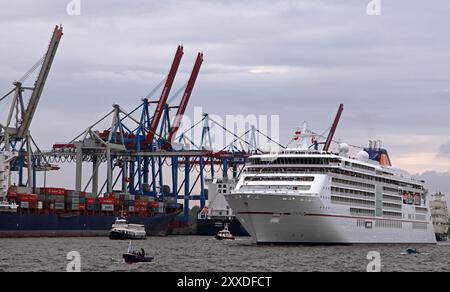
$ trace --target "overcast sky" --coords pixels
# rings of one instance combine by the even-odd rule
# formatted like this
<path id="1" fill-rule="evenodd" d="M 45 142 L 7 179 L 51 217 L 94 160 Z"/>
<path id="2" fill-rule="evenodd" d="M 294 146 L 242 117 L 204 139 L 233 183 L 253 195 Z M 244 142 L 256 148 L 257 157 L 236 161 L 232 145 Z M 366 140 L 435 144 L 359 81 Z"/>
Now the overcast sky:
<path id="1" fill-rule="evenodd" d="M 280 114 L 282 142 L 287 143 L 294 128 L 307 119 L 314 130 L 322 133 L 331 123 L 340 102 L 345 103 L 345 111 L 336 138 L 358 145 L 366 145 L 369 139 L 381 139 L 389 150 L 395 165 L 427 178 L 432 190 L 450 191 L 450 40 L 448 36 L 450 24 L 450 3 L 446 0 L 381 0 L 381 16 L 370 16 L 365 12 L 369 0 L 344 0 L 276 1 L 270 0 L 218 1 L 186 0 L 182 1 L 116 0 L 103 1 L 81 0 L 81 16 L 70 16 L 65 12 L 69 0 L 12 1 L 0 0 L 0 93 L 6 93 L 14 80 L 22 76 L 45 52 L 54 24 L 63 24 L 65 32 L 36 115 L 32 125 L 32 133 L 43 149 L 48 148 L 55 142 L 71 139 L 117 103 L 128 109 L 133 108 L 167 73 L 177 45 L 184 44 L 185 54 L 175 86 L 179 87 L 186 82 L 197 52 L 204 51 L 205 61 L 187 113 L 192 116 L 194 106 L 202 106 L 205 111 L 223 116 L 229 114 Z M 4 114 L 6 106 L 0 103 L 0 114 Z"/>

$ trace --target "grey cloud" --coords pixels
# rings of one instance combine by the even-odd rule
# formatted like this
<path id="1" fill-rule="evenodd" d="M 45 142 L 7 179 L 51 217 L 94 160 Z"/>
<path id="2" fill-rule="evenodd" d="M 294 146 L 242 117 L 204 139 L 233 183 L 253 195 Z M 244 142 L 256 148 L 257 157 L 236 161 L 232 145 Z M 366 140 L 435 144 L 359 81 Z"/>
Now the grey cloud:
<path id="1" fill-rule="evenodd" d="M 424 180 L 428 189 L 431 194 L 438 192 L 442 192 L 446 194 L 450 195 L 450 171 L 448 172 L 441 172 L 429 171 L 415 176 L 418 179 Z"/>
<path id="2" fill-rule="evenodd" d="M 364 8 L 370 0 L 308 1 L 285 0 L 209 1 L 203 0 L 171 1 L 93 1 L 82 0 L 82 16 L 70 18 L 65 12 L 65 5 L 70 1 L 44 0 L 40 1 L 8 1 L 8 9 L 0 9 L 0 49 L 0 92 L 7 91 L 13 81 L 30 67 L 44 51 L 53 25 L 64 23 L 65 34 L 33 125 L 34 135 L 46 137 L 40 140 L 44 148 L 67 135 L 71 137 L 86 125 L 85 120 L 107 110 L 116 102 L 131 108 L 161 80 L 168 70 L 176 45 L 183 42 L 186 52 L 175 87 L 181 87 L 187 79 L 197 51 L 205 51 L 205 62 L 190 106 L 201 106 L 207 111 L 219 114 L 281 114 L 282 140 L 287 141 L 293 128 L 307 119 L 318 132 L 329 126 L 339 103 L 344 102 L 347 107 L 337 136 L 364 145 L 368 139 L 386 136 L 420 135 L 441 136 L 449 131 L 447 110 L 450 106 L 450 67 L 448 31 L 450 6 L 447 1 L 383 1 L 382 17 L 368 17 Z M 76 126 L 64 128 L 66 123 L 47 124 L 47 116 L 66 117 Z M 422 145 L 406 144 L 393 149 L 394 153 L 419 151 Z M 56 137 L 48 135 L 49 127 Z"/>
<path id="3" fill-rule="evenodd" d="M 441 145 L 439 149 L 439 156 L 444 157 L 450 158 L 450 142 L 447 143 L 442 145 Z"/>

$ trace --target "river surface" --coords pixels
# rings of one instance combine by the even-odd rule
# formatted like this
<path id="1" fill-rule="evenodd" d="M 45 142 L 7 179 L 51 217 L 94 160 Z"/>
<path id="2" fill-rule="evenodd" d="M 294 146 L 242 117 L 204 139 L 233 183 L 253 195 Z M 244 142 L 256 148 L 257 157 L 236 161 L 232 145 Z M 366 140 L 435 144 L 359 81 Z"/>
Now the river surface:
<path id="1" fill-rule="evenodd" d="M 31 272 L 63 272 L 74 263 L 67 259 L 69 253 L 73 251 L 80 253 L 80 267 L 82 272 L 119 271 L 164 272 L 279 272 L 346 271 L 365 272 L 370 261 L 367 258 L 369 252 L 376 251 L 381 255 L 381 272 L 398 271 L 450 271 L 450 244 L 446 243 L 434 246 L 382 245 L 326 246 L 258 246 L 249 238 L 240 238 L 232 242 L 220 242 L 211 237 L 187 236 L 171 236 L 164 238 L 151 237 L 144 241 L 132 242 L 136 248 L 144 248 L 148 254 L 155 257 L 154 263 L 129 265 L 123 263 L 121 256 L 127 250 L 128 242 L 122 241 L 112 241 L 106 238 L 53 238 L 31 239 L 0 239 L 0 272 L 26 271 Z M 421 254 L 412 256 L 402 254 L 408 248 L 417 248 Z"/>

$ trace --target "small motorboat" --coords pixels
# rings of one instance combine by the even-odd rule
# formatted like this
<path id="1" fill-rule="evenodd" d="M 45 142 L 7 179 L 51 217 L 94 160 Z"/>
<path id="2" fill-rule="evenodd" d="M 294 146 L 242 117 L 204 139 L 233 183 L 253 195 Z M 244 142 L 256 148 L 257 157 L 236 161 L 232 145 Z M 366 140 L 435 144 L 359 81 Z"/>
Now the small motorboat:
<path id="1" fill-rule="evenodd" d="M 235 240 L 235 238 L 231 233 L 229 230 L 229 228 L 228 224 L 226 224 L 223 230 L 219 231 L 217 235 L 216 234 L 216 239 L 221 240 Z"/>
<path id="2" fill-rule="evenodd" d="M 125 254 L 123 254 L 123 258 L 125 262 L 125 263 L 129 264 L 142 263 L 149 263 L 153 261 L 154 259 L 154 257 L 146 257 L 145 250 L 143 249 L 139 252 L 134 251 L 130 241 L 130 243 L 128 248 L 128 252 Z"/>
<path id="3" fill-rule="evenodd" d="M 123 218 L 117 218 L 115 222 L 112 226 L 109 236 L 110 240 L 146 240 L 146 231 L 144 225 L 133 224 L 129 224 L 127 220 Z"/>
<path id="4" fill-rule="evenodd" d="M 406 253 L 411 255 L 415 254 L 419 254 L 420 253 L 416 250 L 418 249 L 413 248 L 415 249 L 412 248 L 410 248 L 406 250 Z"/>
<path id="5" fill-rule="evenodd" d="M 414 248 L 408 248 L 406 251 L 401 253 L 402 255 L 417 256 L 425 256 L 429 255 L 429 253 L 425 253 Z"/>

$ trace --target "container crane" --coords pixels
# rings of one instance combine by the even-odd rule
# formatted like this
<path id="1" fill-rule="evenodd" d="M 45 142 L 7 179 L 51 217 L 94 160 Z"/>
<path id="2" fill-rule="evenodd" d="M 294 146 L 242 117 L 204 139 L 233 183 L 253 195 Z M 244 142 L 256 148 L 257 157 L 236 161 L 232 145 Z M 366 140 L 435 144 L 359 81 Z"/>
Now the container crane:
<path id="1" fill-rule="evenodd" d="M 62 26 L 56 26 L 53 33 L 48 49 L 43 61 L 42 66 L 34 86 L 33 91 L 31 96 L 27 107 L 24 113 L 23 120 L 17 132 L 17 138 L 22 140 L 26 136 L 30 127 L 33 117 L 35 113 L 41 96 L 48 76 L 50 70 L 54 59 L 61 39 L 63 35 L 63 30 Z"/>
<path id="2" fill-rule="evenodd" d="M 151 122 L 150 127 L 148 134 L 146 138 L 146 144 L 151 145 L 155 136 L 158 126 L 163 115 L 170 92 L 172 87 L 182 58 L 184 53 L 183 50 L 183 46 L 179 45 L 176 52 L 175 57 L 170 70 L 164 87 Z"/>
<path id="3" fill-rule="evenodd" d="M 0 102 L 10 95 L 14 93 L 14 95 L 9 112 L 8 118 L 5 125 L 0 125 L 0 149 L 4 149 L 6 152 L 13 151 L 19 151 L 19 155 L 11 164 L 11 169 L 19 171 L 19 185 L 24 185 L 23 180 L 23 168 L 28 168 L 28 178 L 27 187 L 34 187 L 35 177 L 34 170 L 40 169 L 34 164 L 32 147 L 34 142 L 29 132 L 30 126 L 37 108 L 38 104 L 44 88 L 61 39 L 63 35 L 63 30 L 62 26 L 55 26 L 47 51 L 44 55 L 30 70 L 26 72 L 24 76 L 14 83 L 15 88 L 6 95 L 0 98 Z M 23 86 L 23 82 L 29 78 L 39 67 L 40 69 L 39 73 L 33 87 L 27 87 Z M 32 92 L 26 108 L 22 94 L 26 89 Z"/>
<path id="4" fill-rule="evenodd" d="M 339 107 L 336 117 L 331 128 L 328 136 L 324 146 L 323 151 L 328 152 L 330 148 L 332 142 L 337 128 L 341 117 L 344 110 L 344 106 L 342 103 Z"/>
<path id="5" fill-rule="evenodd" d="M 170 130 L 168 137 L 167 142 L 164 148 L 169 148 L 173 142 L 179 129 L 189 101 L 193 91 L 195 84 L 203 62 L 203 53 L 199 53 L 197 57 L 196 61 L 186 88 L 184 93 L 180 104 L 177 111 L 173 125 Z"/>

